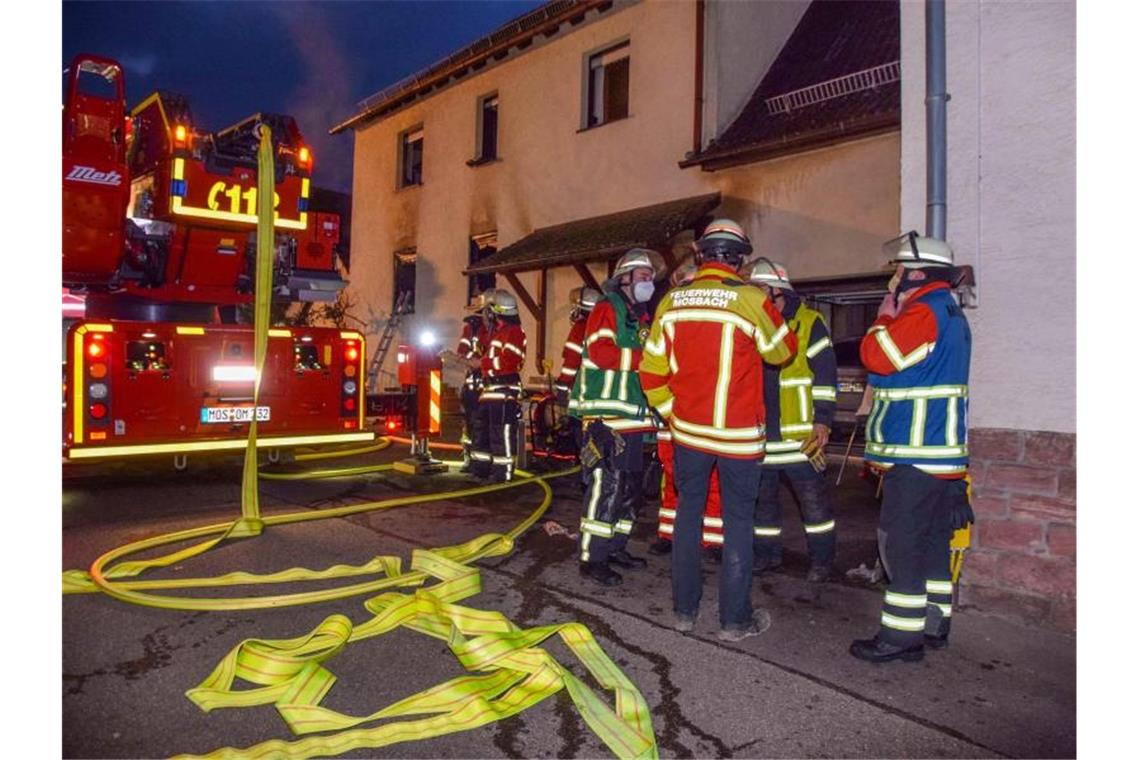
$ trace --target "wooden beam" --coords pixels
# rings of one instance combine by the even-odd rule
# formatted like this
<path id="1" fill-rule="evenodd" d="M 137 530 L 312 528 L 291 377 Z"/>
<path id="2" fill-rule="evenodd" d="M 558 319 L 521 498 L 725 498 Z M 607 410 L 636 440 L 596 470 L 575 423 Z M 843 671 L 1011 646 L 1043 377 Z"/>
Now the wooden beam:
<path id="1" fill-rule="evenodd" d="M 535 365 L 540 375 L 548 375 L 548 370 L 544 365 L 546 360 L 547 310 L 548 289 L 547 284 L 547 268 L 540 271 L 538 279 L 537 296 L 541 317 L 537 322 L 537 334 L 536 339 L 537 349 L 535 359 Z"/>
<path id="2" fill-rule="evenodd" d="M 536 360 L 540 373 L 542 360 L 545 359 L 545 337 L 546 327 L 545 323 L 546 289 L 546 270 L 541 270 L 539 281 L 539 292 L 541 305 L 535 301 L 514 272 L 506 271 L 502 272 L 521 301 L 535 320 L 538 334 L 536 338 L 538 347 L 536 354 Z"/>
<path id="3" fill-rule="evenodd" d="M 601 292 L 601 287 L 590 269 L 585 263 L 578 262 L 573 264 L 574 269 L 579 275 L 585 285 Z"/>

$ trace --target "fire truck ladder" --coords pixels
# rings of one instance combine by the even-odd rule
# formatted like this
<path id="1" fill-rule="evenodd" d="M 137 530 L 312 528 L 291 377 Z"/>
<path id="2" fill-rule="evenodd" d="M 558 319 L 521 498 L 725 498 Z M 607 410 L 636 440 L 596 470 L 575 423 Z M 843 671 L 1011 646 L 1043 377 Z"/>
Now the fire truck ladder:
<path id="1" fill-rule="evenodd" d="M 377 387 L 380 372 L 389 349 L 399 325 L 402 315 L 408 312 L 412 294 L 408 289 L 401 292 L 387 321 L 379 343 L 370 363 L 368 372 L 367 385 L 371 393 L 379 393 L 382 389 Z"/>

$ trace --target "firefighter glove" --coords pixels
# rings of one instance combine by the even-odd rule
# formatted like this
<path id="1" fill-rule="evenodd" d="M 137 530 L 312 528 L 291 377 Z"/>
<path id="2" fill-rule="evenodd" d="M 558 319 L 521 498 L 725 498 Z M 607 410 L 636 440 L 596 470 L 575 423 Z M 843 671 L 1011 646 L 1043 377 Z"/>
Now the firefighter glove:
<path id="1" fill-rule="evenodd" d="M 950 512 L 951 526 L 955 531 L 975 522 L 975 516 L 970 503 L 966 479 L 953 482 L 953 505 Z"/>

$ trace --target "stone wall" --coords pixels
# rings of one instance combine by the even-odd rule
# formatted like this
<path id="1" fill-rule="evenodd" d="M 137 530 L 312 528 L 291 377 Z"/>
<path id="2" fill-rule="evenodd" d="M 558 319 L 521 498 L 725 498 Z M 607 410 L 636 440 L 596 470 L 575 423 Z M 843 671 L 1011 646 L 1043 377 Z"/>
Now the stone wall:
<path id="1" fill-rule="evenodd" d="M 971 428 L 969 441 L 973 487 L 973 507 L 977 520 L 974 530 L 972 551 L 967 554 L 961 578 L 960 603 L 991 612 L 1006 613 L 1068 631 L 1076 630 L 1076 434 L 1007 429 Z"/>

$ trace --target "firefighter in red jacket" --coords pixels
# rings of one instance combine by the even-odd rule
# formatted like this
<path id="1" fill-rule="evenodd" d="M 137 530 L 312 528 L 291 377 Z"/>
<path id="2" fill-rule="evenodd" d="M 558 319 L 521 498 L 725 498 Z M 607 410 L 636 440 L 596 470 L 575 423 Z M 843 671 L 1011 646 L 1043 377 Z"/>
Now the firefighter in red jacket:
<path id="1" fill-rule="evenodd" d="M 489 298 L 489 310 L 493 323 L 486 351 L 481 358 L 469 360 L 469 367 L 481 369 L 483 385 L 479 400 L 477 435 L 472 445 L 470 472 L 476 476 L 498 482 L 512 479 L 517 455 L 517 426 L 521 414 L 519 400 L 522 390 L 521 374 L 526 356 L 526 337 L 521 327 L 515 297 L 503 289 L 494 289 Z"/>
<path id="2" fill-rule="evenodd" d="M 622 576 L 610 567 L 611 563 L 625 569 L 645 568 L 646 559 L 629 555 L 626 546 L 643 497 L 643 437 L 656 428 L 637 373 L 649 324 L 648 303 L 655 293 L 655 282 L 665 274 L 664 262 L 657 252 L 635 247 L 622 256 L 605 288 L 606 294 L 593 310 L 586 325 L 582 365 L 572 390 L 569 411 L 583 421 L 582 467 L 590 473 L 580 523 L 579 569 L 582 576 L 607 587 L 622 583 Z"/>
<path id="3" fill-rule="evenodd" d="M 677 501 L 677 495 L 673 470 L 673 445 L 671 432 L 666 424 L 657 430 L 657 453 L 662 469 L 662 479 L 657 539 L 649 548 L 650 553 L 661 556 L 671 552 Z M 714 467 L 710 480 L 708 498 L 704 513 L 701 545 L 715 561 L 720 561 L 723 542 L 723 527 L 721 514 L 718 473 Z M 672 287 L 678 287 L 689 284 L 696 276 L 697 270 L 696 264 L 684 263 L 676 269 L 671 278 Z"/>
<path id="4" fill-rule="evenodd" d="M 490 320 L 488 313 L 488 300 L 482 292 L 474 296 L 466 309 L 469 314 L 463 320 L 463 330 L 455 353 L 469 363 L 474 359 L 481 359 L 487 348 L 489 337 L 487 327 Z M 464 416 L 464 426 L 460 441 L 463 447 L 464 466 L 460 470 L 466 472 L 470 470 L 470 454 L 471 444 L 476 433 L 478 412 L 478 401 L 482 386 L 481 364 L 479 368 L 468 368 L 460 394 L 460 401 Z"/>
<path id="5" fill-rule="evenodd" d="M 761 377 L 762 362 L 781 364 L 795 355 L 796 339 L 776 309 L 760 290 L 746 285 L 736 272 L 753 248 L 741 226 L 726 218 L 712 221 L 695 244 L 698 274 L 691 284 L 668 292 L 658 306 L 639 372 L 650 404 L 669 422 L 674 441 L 674 468 L 679 496 L 672 554 L 672 584 L 676 631 L 692 631 L 698 611 L 703 585 L 700 569 L 701 522 L 713 467 L 719 469 L 724 528 L 724 543 L 719 585 L 719 639 L 731 642 L 762 633 L 770 623 L 768 612 L 751 608 L 753 514 L 757 497 L 765 439 L 765 419 Z"/>
<path id="6" fill-rule="evenodd" d="M 923 659 L 925 647 L 940 649 L 948 645 L 953 593 L 950 568 L 950 543 L 953 531 L 973 521 L 965 480 L 968 464 L 967 435 L 968 379 L 972 340 L 969 325 L 952 289 L 959 277 L 949 246 L 944 241 L 909 233 L 887 244 L 897 268 L 877 318 L 860 344 L 860 356 L 869 373 L 873 404 L 866 426 L 865 459 L 884 473 L 879 533 L 880 550 L 889 579 L 876 636 L 851 643 L 850 654 L 873 663 L 891 660 L 917 661 Z"/>
<path id="7" fill-rule="evenodd" d="M 580 287 L 571 291 L 571 328 L 566 338 L 562 352 L 562 366 L 554 387 L 562 404 L 567 404 L 570 391 L 573 386 L 581 364 L 587 321 L 592 310 L 602 297 L 598 291 L 589 287 Z"/>

